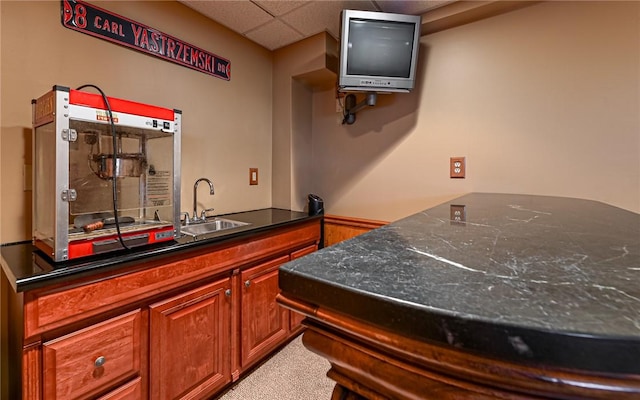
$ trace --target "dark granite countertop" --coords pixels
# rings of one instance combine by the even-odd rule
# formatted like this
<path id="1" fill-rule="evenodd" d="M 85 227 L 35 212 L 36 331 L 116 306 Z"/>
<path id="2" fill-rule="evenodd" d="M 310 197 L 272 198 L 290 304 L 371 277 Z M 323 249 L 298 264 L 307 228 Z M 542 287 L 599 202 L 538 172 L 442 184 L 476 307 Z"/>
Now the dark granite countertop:
<path id="1" fill-rule="evenodd" d="M 53 263 L 29 242 L 5 245 L 0 248 L 0 263 L 10 283 L 15 291 L 19 292 L 41 287 L 73 278 L 87 276 L 124 267 L 133 263 L 155 259 L 204 246 L 240 239 L 275 228 L 310 219 L 317 219 L 321 216 L 310 216 L 306 213 L 280 209 L 271 208 L 230 214 L 218 216 L 249 223 L 249 225 L 208 235 L 206 239 L 195 241 L 189 236 L 182 237 L 175 241 L 161 243 L 137 248 L 59 263 Z"/>
<path id="2" fill-rule="evenodd" d="M 593 201 L 555 197 L 499 194 L 470 194 L 406 218 L 284 265 L 280 269 L 280 287 L 285 295 L 328 308 L 415 339 L 432 342 L 508 361 L 603 372 L 640 374 L 640 214 Z M 464 221 L 457 221 L 454 212 L 464 205 Z"/>

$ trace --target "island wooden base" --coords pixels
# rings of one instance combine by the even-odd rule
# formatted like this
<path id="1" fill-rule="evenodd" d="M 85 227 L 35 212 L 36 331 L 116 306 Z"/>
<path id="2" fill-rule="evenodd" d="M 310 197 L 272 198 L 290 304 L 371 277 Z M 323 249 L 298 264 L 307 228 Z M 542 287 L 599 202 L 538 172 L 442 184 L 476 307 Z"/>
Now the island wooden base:
<path id="1" fill-rule="evenodd" d="M 329 360 L 331 367 L 327 375 L 337 383 L 331 400 L 436 399 L 440 400 L 465 399 L 481 400 L 490 399 L 629 399 L 640 399 L 640 375 L 626 375 L 602 374 L 587 371 L 559 369 L 542 365 L 535 366 L 502 361 L 480 356 L 456 349 L 410 339 L 359 321 L 336 312 L 286 297 L 286 293 L 279 296 L 278 301 L 285 306 L 306 315 L 304 324 L 308 327 L 303 336 L 303 343 L 307 348 Z"/>

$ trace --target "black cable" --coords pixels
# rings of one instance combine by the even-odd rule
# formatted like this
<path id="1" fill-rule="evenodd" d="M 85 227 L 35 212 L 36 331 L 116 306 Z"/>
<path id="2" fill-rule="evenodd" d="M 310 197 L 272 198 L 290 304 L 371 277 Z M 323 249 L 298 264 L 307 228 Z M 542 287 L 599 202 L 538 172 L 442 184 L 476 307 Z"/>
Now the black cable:
<path id="1" fill-rule="evenodd" d="M 110 123 L 112 135 L 112 145 L 113 149 L 112 166 L 112 202 L 114 215 L 114 219 L 118 238 L 123 248 L 129 250 L 129 247 L 125 244 L 121 233 L 118 215 L 118 206 L 117 183 L 117 140 L 115 126 L 112 111 L 107 97 L 101 89 L 95 85 L 91 84 L 86 84 L 77 88 L 77 91 L 87 87 L 91 87 L 95 89 L 100 93 L 107 108 L 108 116 Z"/>

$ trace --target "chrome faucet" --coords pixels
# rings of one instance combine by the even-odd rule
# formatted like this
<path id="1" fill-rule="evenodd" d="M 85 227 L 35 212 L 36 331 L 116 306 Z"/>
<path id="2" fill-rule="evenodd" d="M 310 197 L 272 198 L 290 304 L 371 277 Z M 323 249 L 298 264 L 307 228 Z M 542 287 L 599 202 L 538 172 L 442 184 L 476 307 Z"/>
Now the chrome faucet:
<path id="1" fill-rule="evenodd" d="M 211 211 L 214 209 L 207 209 L 202 211 L 202 215 L 199 219 L 197 212 L 197 191 L 198 185 L 202 180 L 208 183 L 210 190 L 210 195 L 214 195 L 214 188 L 213 184 L 209 179 L 205 178 L 200 178 L 195 181 L 193 192 L 193 216 L 190 222 L 192 223 L 203 222 L 206 220 L 206 211 Z"/>

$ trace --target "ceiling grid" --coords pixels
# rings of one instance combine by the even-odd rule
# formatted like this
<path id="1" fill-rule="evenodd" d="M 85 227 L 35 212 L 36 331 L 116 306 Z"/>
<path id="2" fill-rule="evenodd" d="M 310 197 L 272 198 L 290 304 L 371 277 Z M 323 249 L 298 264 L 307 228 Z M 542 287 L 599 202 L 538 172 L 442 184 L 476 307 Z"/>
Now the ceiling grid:
<path id="1" fill-rule="evenodd" d="M 299 1 L 277 0 L 179 0 L 180 2 L 211 19 L 244 36 L 256 43 L 270 50 L 275 50 L 319 33 L 325 31 L 335 38 L 339 38 L 340 20 L 340 12 L 344 9 L 353 9 L 371 11 L 378 11 L 419 15 L 452 2 L 451 0 L 413 0 L 409 1 L 395 0 L 315 0 Z"/>

